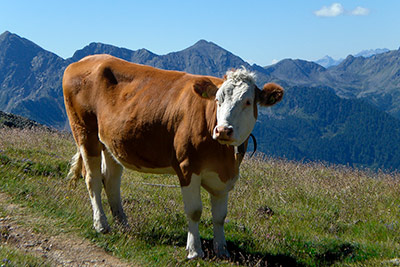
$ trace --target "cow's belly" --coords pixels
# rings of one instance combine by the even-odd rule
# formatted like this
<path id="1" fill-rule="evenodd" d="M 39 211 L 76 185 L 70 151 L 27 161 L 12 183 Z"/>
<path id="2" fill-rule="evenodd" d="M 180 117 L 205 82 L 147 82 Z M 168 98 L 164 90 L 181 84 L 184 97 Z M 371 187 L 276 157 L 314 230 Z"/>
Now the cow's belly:
<path id="1" fill-rule="evenodd" d="M 176 173 L 172 167 L 156 168 L 149 168 L 138 166 L 131 164 L 128 163 L 121 160 L 118 160 L 120 164 L 126 168 L 140 172 L 146 173 L 159 174 L 176 174 Z"/>
<path id="2" fill-rule="evenodd" d="M 226 193 L 233 189 L 234 186 L 238 178 L 238 176 L 237 176 L 232 179 L 228 180 L 226 183 L 221 181 L 218 174 L 215 172 L 207 171 L 203 171 L 201 174 L 201 185 L 211 194 L 215 196 L 221 195 Z"/>
<path id="3" fill-rule="evenodd" d="M 143 159 L 146 155 L 142 158 L 141 155 L 145 154 L 147 149 L 142 149 L 138 151 L 127 149 L 122 152 L 117 147 L 113 145 L 113 142 L 107 142 L 99 136 L 100 140 L 105 147 L 105 148 L 113 157 L 119 164 L 128 169 L 134 170 L 140 172 L 146 173 L 161 174 L 176 174 L 173 168 L 167 164 L 169 158 L 161 160 L 155 157 L 152 161 Z M 130 154 L 127 152 L 133 152 Z"/>

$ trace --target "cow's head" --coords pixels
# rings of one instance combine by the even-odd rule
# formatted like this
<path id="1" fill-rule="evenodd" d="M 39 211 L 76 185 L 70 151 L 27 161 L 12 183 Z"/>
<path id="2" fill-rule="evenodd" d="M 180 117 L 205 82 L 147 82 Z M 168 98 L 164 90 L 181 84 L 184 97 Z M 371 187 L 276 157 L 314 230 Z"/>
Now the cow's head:
<path id="1" fill-rule="evenodd" d="M 217 123 L 213 131 L 213 138 L 222 144 L 238 146 L 242 144 L 248 137 L 252 131 L 255 125 L 257 117 L 257 104 L 264 106 L 272 106 L 281 100 L 284 92 L 281 86 L 273 83 L 264 84 L 262 91 L 255 85 L 255 74 L 243 68 L 236 70 L 228 71 L 224 81 L 217 90 L 213 90 L 211 85 L 207 82 L 198 83 L 194 86 L 195 92 L 204 98 L 215 99 L 217 107 L 216 117 L 217 115 Z"/>

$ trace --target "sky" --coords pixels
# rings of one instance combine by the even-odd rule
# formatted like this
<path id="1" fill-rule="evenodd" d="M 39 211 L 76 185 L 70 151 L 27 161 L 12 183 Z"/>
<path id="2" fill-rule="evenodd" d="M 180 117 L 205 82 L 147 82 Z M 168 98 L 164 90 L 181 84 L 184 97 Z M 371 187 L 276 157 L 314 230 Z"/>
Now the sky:
<path id="1" fill-rule="evenodd" d="M 127 0 L 80 0 L 59 1 L 55 0 L 0 0 L 0 32 L 9 31 L 32 41 L 45 49 L 65 58 L 71 57 L 75 51 L 82 48 L 92 42 L 100 42 L 134 50 L 145 48 L 159 55 L 182 50 L 202 39 L 213 42 L 250 63 L 266 66 L 286 58 L 314 61 L 328 55 L 336 59 L 368 49 L 385 48 L 396 51 L 400 46 L 400 0 L 340 0 L 334 1 L 312 0 L 181 0 L 149 0 L 145 1 Z"/>

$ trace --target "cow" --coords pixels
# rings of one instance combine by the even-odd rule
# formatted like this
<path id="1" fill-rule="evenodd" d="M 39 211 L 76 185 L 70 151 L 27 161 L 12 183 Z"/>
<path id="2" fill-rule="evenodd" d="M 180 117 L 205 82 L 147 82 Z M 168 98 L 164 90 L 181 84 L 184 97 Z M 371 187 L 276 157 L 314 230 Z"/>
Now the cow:
<path id="1" fill-rule="evenodd" d="M 257 105 L 272 106 L 283 98 L 283 87 L 273 83 L 265 84 L 262 90 L 257 87 L 255 81 L 255 74 L 243 68 L 228 71 L 224 78 L 189 74 L 184 72 L 163 70 L 144 65 L 135 64 L 107 55 L 93 55 L 71 64 L 66 68 L 63 78 L 63 91 L 66 110 L 71 128 L 77 147 L 77 152 L 73 158 L 68 176 L 72 180 L 76 180 L 82 175 L 85 179 L 93 211 L 93 224 L 96 231 L 104 233 L 110 230 L 102 205 L 101 192 L 103 185 L 115 221 L 123 225 L 128 225 L 121 201 L 120 186 L 123 167 L 142 172 L 161 174 L 176 174 L 179 180 L 184 206 L 184 210 L 188 220 L 187 250 L 189 258 L 203 257 L 199 231 L 199 221 L 202 213 L 201 186 L 210 193 L 214 237 L 213 247 L 217 257 L 229 257 L 224 232 L 224 223 L 227 212 L 228 193 L 233 187 L 239 176 L 239 167 L 245 152 L 238 152 L 237 147 L 244 151 L 249 137 L 255 125 L 258 111 Z"/>

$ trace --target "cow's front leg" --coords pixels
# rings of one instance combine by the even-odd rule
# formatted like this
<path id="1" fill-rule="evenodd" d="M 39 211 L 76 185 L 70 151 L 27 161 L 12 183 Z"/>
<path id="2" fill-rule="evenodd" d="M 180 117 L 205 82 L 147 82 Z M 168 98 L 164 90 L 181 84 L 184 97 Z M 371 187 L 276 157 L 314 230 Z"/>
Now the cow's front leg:
<path id="1" fill-rule="evenodd" d="M 219 257 L 226 257 L 226 258 L 230 257 L 229 253 L 227 249 L 227 244 L 225 239 L 224 230 L 224 223 L 227 213 L 228 192 L 216 196 L 212 195 L 211 196 L 212 213 L 213 221 L 213 229 L 214 235 L 213 244 L 214 250 L 218 258 Z"/>
<path id="2" fill-rule="evenodd" d="M 188 258 L 190 259 L 198 257 L 203 257 L 204 253 L 201 247 L 200 235 L 199 230 L 199 222 L 201 217 L 202 211 L 202 205 L 200 192 L 201 178 L 193 174 L 189 186 L 182 186 L 181 189 L 184 205 L 184 209 L 188 219 L 188 230 L 187 243 L 186 250 L 188 250 Z"/>

